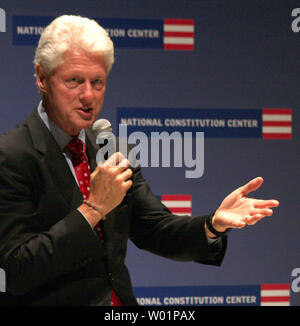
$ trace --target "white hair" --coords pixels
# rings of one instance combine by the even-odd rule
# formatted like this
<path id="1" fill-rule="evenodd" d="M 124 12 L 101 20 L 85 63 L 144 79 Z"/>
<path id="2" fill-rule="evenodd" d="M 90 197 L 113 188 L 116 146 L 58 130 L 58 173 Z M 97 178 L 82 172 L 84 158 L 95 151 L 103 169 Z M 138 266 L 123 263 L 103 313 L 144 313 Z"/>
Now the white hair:
<path id="1" fill-rule="evenodd" d="M 113 43 L 105 29 L 98 24 L 95 20 L 83 17 L 70 15 L 63 15 L 53 20 L 45 29 L 41 35 L 35 54 L 34 60 L 34 64 L 40 64 L 46 73 L 49 74 L 58 66 L 63 63 L 63 55 L 68 51 L 77 50 L 81 50 L 87 53 L 100 55 L 105 58 L 107 73 L 110 71 L 114 61 L 114 48 Z"/>

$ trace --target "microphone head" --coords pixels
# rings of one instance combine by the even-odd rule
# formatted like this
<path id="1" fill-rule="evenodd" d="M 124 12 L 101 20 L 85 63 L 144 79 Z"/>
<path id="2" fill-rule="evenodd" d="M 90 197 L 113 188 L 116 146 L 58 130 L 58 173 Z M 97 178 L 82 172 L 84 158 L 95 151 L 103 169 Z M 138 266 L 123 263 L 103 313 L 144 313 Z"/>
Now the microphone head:
<path id="1" fill-rule="evenodd" d="M 92 127 L 92 130 L 96 138 L 101 132 L 112 132 L 112 126 L 110 122 L 108 120 L 104 119 L 99 119 L 95 121 Z"/>

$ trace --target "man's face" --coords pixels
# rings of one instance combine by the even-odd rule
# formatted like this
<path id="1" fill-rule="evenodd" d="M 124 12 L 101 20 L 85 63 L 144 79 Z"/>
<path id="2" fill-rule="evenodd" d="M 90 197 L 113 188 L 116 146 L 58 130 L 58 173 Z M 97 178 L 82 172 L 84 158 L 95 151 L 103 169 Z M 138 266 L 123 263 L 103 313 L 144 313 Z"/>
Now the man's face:
<path id="1" fill-rule="evenodd" d="M 100 113 L 103 104 L 106 88 L 107 70 L 103 58 L 99 56 L 89 54 L 79 51 L 65 52 L 63 64 L 54 69 L 49 76 L 44 73 L 40 65 L 36 66 L 37 83 L 40 89 L 44 94 L 43 101 L 43 105 L 48 115 L 59 127 L 72 136 L 77 136 L 80 130 L 91 126 Z"/>

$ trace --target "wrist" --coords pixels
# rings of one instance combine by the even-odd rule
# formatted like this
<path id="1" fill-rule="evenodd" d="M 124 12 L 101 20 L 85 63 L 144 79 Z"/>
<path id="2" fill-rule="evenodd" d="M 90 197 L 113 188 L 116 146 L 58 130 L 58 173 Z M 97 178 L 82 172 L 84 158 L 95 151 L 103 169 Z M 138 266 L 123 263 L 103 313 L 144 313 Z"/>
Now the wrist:
<path id="1" fill-rule="evenodd" d="M 217 211 L 213 212 L 205 218 L 205 224 L 208 236 L 212 238 L 219 237 L 229 234 L 227 233 L 232 229 L 228 228 L 225 228 L 217 225 L 215 218 L 216 216 Z"/>
<path id="2" fill-rule="evenodd" d="M 87 205 L 90 209 L 91 208 L 96 211 L 101 215 L 101 219 L 105 219 L 106 218 L 102 208 L 100 206 L 96 205 L 92 202 L 88 200 L 83 200 L 83 204 Z"/>
<path id="3" fill-rule="evenodd" d="M 211 214 L 211 222 L 212 226 L 216 231 L 221 233 L 226 232 L 227 228 L 222 226 L 222 224 L 221 226 L 219 222 L 218 224 L 219 209 L 216 210 L 216 211 Z"/>
<path id="4" fill-rule="evenodd" d="M 93 228 L 99 223 L 99 221 L 106 218 L 102 211 L 98 209 L 96 209 L 95 205 L 93 205 L 95 208 L 94 208 L 86 202 L 83 202 L 82 205 L 79 206 L 78 209 L 88 221 Z"/>

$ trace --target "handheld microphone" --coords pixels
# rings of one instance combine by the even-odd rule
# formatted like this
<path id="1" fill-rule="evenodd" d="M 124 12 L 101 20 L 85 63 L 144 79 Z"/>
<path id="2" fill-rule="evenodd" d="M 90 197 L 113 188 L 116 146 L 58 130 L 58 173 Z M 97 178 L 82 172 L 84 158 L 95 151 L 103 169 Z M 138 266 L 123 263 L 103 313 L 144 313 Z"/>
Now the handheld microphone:
<path id="1" fill-rule="evenodd" d="M 112 128 L 111 124 L 108 120 L 104 119 L 97 119 L 99 120 L 95 121 L 92 127 L 92 130 L 96 138 L 96 143 L 99 144 L 103 144 L 98 151 L 96 157 L 96 161 L 98 165 L 100 163 L 98 162 L 103 162 L 109 158 L 112 154 L 116 152 L 116 140 L 115 136 L 112 132 Z M 123 201 L 123 202 L 127 200 L 127 196 L 126 195 Z M 132 192 L 132 189 L 129 189 L 128 192 Z M 132 179 L 133 177 L 129 178 Z M 132 169 L 132 167 L 129 168 Z"/>
<path id="2" fill-rule="evenodd" d="M 110 121 L 109 121 L 105 119 L 99 119 L 95 121 L 92 127 L 92 130 L 96 138 L 97 138 L 98 134 L 100 134 L 102 132 L 112 132 L 112 127 Z"/>
<path id="3" fill-rule="evenodd" d="M 94 123 L 92 127 L 92 130 L 96 138 L 96 143 L 100 145 L 100 148 L 98 152 L 97 151 L 96 160 L 97 164 L 98 164 L 105 161 L 112 155 L 116 152 L 116 140 L 114 135 L 112 132 L 112 126 L 110 122 L 108 120 L 104 119 L 99 119 L 94 122 Z"/>

